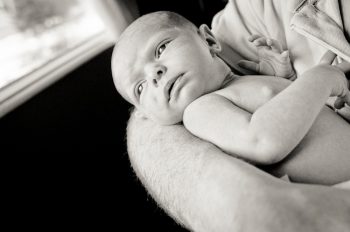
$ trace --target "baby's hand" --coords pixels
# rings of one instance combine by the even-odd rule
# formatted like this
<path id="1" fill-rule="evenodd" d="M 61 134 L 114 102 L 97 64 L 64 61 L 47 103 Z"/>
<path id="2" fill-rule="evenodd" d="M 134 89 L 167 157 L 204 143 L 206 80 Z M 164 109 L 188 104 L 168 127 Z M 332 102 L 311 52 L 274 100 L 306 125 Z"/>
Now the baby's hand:
<path id="1" fill-rule="evenodd" d="M 343 106 L 343 107 L 337 110 L 337 113 L 350 123 L 350 105 L 348 104 L 343 104 Z M 343 61 L 343 67 L 341 67 L 347 75 L 348 82 L 348 86 L 350 86 L 350 63 L 344 63 Z M 341 106 L 342 104 L 338 104 Z M 348 65 L 347 66 L 347 67 L 344 66 Z"/>
<path id="2" fill-rule="evenodd" d="M 343 97 L 337 97 L 333 105 L 333 108 L 334 106 L 336 112 L 346 120 L 350 123 L 350 106 L 349 97 L 347 101 L 347 99 Z M 350 86 L 350 80 L 348 80 L 348 86 Z M 350 63 L 347 64 L 350 66 Z"/>
<path id="3" fill-rule="evenodd" d="M 336 65 L 337 69 L 338 69 L 344 73 L 344 75 L 342 76 L 338 76 L 340 77 L 338 83 L 339 83 L 333 91 L 332 95 L 337 97 L 335 98 L 330 98 L 328 102 L 329 103 L 336 109 L 337 113 L 346 119 L 346 120 L 350 122 L 350 93 L 349 86 L 350 84 L 348 79 L 347 79 L 345 75 L 346 73 L 350 72 L 350 63 L 345 61 L 343 61 L 343 62 Z M 337 55 L 330 51 L 328 51 L 322 58 L 320 62 L 321 65 L 328 65 L 332 64 L 333 61 L 336 56 Z M 337 78 L 338 75 L 334 75 L 336 76 L 330 78 Z"/>
<path id="4" fill-rule="evenodd" d="M 329 97 L 326 104 L 332 108 L 338 114 L 350 123 L 350 106 L 347 105 L 341 98 L 337 97 Z M 337 106 L 338 108 L 335 107 Z"/>
<path id="5" fill-rule="evenodd" d="M 247 39 L 251 42 L 257 47 L 258 55 L 258 63 L 251 61 L 245 60 L 239 61 L 238 65 L 243 68 L 249 70 L 262 74 L 276 76 L 281 77 L 292 80 L 296 79 L 296 74 L 292 66 L 289 55 L 289 51 L 283 51 L 281 44 L 276 40 L 270 38 L 266 38 L 258 35 L 252 35 Z"/>
<path id="6" fill-rule="evenodd" d="M 347 121 L 350 123 L 350 106 L 346 105 L 345 106 L 338 110 L 336 110 L 337 113 Z"/>

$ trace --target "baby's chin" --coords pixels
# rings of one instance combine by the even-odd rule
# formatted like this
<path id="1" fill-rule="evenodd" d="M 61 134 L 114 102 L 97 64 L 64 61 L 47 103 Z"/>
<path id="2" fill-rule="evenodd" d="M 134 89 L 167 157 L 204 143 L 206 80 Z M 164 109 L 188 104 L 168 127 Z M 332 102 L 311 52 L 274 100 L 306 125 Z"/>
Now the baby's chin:
<path id="1" fill-rule="evenodd" d="M 164 126 L 168 126 L 178 124 L 182 122 L 182 117 L 180 118 L 170 118 L 159 120 L 157 121 L 156 119 L 156 122 L 161 125 Z"/>
<path id="2" fill-rule="evenodd" d="M 155 117 L 150 117 L 151 120 L 160 125 L 165 126 L 173 125 L 178 124 L 182 122 L 183 113 L 181 113 L 181 114 L 161 116 Z"/>

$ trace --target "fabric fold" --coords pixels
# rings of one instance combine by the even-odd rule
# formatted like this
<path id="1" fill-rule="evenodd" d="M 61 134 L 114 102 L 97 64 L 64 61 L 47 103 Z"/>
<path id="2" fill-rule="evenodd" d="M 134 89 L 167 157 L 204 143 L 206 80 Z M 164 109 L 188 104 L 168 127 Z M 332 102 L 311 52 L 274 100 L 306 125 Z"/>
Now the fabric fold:
<path id="1" fill-rule="evenodd" d="M 297 11 L 292 18 L 290 25 L 292 29 L 313 41 L 328 49 L 332 51 L 345 60 L 350 62 L 350 45 L 345 36 L 342 27 L 337 23 L 330 17 L 325 13 L 317 8 L 314 4 L 306 4 Z"/>

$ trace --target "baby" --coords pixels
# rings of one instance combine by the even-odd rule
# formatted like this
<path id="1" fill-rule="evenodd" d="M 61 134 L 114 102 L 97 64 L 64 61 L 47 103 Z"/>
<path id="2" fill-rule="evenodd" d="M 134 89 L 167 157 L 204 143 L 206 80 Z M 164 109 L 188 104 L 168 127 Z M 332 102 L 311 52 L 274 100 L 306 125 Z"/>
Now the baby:
<path id="1" fill-rule="evenodd" d="M 162 125 L 170 125 L 182 122 L 191 133 L 214 144 L 227 153 L 239 157 L 257 165 L 276 176 L 288 175 L 292 181 L 299 182 L 331 185 L 350 180 L 350 142 L 350 125 L 324 104 L 330 96 L 339 96 L 342 102 L 350 104 L 350 94 L 344 72 L 347 64 L 342 64 L 337 67 L 326 64 L 321 64 L 304 73 L 293 82 L 287 79 L 295 79 L 287 52 L 273 51 L 282 63 L 278 64 L 269 58 L 258 64 L 242 62 L 240 66 L 273 73 L 286 78 L 277 78 L 273 76 L 252 75 L 238 76 L 219 56 L 221 46 L 207 26 L 203 25 L 198 28 L 180 15 L 169 12 L 156 12 L 140 17 L 124 31 L 114 49 L 112 60 L 112 70 L 114 82 L 119 93 L 137 109 L 137 115 L 150 119 Z M 253 35 L 250 40 L 257 45 L 268 50 L 277 48 L 276 42 Z"/>

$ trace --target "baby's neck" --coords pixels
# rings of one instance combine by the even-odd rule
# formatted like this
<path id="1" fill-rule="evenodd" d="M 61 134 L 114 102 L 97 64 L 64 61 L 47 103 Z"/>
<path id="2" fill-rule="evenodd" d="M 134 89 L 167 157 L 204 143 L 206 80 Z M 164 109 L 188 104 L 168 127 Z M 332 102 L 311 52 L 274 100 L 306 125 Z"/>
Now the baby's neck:
<path id="1" fill-rule="evenodd" d="M 220 61 L 221 59 L 222 65 L 225 71 L 225 75 L 220 87 L 221 88 L 225 87 L 225 86 L 233 80 L 235 76 L 234 72 L 235 70 L 227 63 L 220 57 L 219 56 Z"/>
<path id="2" fill-rule="evenodd" d="M 222 84 L 221 88 L 223 88 L 233 80 L 234 80 L 235 76 L 235 75 L 231 70 L 226 76 Z"/>

